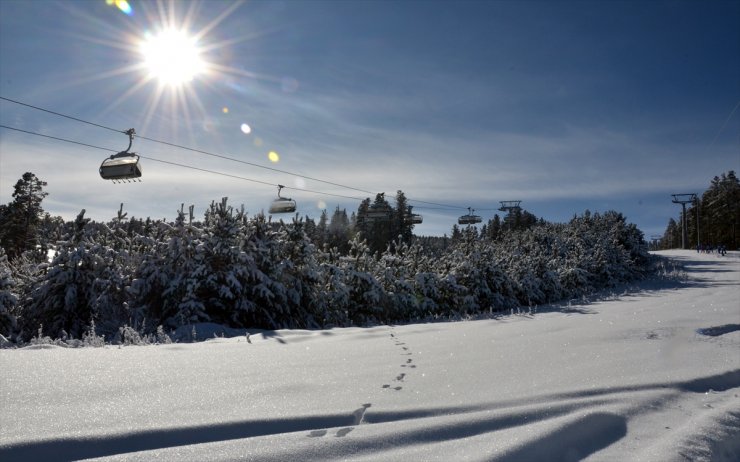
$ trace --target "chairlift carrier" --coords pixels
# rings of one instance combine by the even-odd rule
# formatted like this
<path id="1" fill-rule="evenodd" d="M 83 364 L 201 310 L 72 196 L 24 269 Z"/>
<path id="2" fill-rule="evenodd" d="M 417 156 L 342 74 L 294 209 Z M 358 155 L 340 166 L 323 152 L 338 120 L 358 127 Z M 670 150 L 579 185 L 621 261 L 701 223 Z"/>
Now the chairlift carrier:
<path id="1" fill-rule="evenodd" d="M 469 208 L 468 206 L 469 214 L 460 216 L 458 220 L 458 224 L 465 225 L 470 225 L 478 223 L 481 223 L 482 219 L 479 215 L 473 215 L 474 209 Z"/>
<path id="2" fill-rule="evenodd" d="M 419 214 L 414 214 L 412 211 L 413 206 L 408 206 L 408 213 L 405 219 L 407 223 L 414 224 L 412 225 L 421 224 L 423 221 L 423 216 Z"/>
<path id="3" fill-rule="evenodd" d="M 408 219 L 408 222 L 415 225 L 416 224 L 421 224 L 423 221 L 423 216 L 419 214 L 411 214 Z"/>
<path id="4" fill-rule="evenodd" d="M 129 145 L 126 150 L 111 156 L 100 164 L 99 172 L 102 179 L 115 181 L 134 180 L 142 177 L 142 169 L 139 161 L 139 157 L 136 153 L 128 152 L 131 148 L 135 131 L 133 127 L 125 132 L 129 137 Z"/>
<path id="5" fill-rule="evenodd" d="M 283 185 L 278 185 L 278 198 L 272 201 L 269 210 L 269 214 L 288 213 L 292 213 L 296 211 L 296 202 L 290 198 L 285 198 L 280 195 Z"/>

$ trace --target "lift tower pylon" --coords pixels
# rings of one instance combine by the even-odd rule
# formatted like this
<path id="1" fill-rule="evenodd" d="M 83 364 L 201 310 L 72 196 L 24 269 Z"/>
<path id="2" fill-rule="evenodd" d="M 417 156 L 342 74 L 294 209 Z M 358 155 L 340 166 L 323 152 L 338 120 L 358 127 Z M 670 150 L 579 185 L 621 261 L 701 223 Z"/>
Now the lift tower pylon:
<path id="1" fill-rule="evenodd" d="M 500 201 L 501 206 L 498 210 L 509 213 L 515 210 L 519 210 L 521 208 L 520 206 L 521 200 L 516 200 L 518 201 Z"/>
<path id="2" fill-rule="evenodd" d="M 514 225 L 512 222 L 513 218 L 512 216 L 512 212 L 521 210 L 520 204 L 521 202 L 519 199 L 514 201 L 500 201 L 501 207 L 498 209 L 503 212 L 507 212 L 507 217 L 505 217 L 504 221 L 507 222 L 510 229 L 513 229 Z"/>
<path id="3" fill-rule="evenodd" d="M 692 193 L 685 194 L 672 194 L 673 199 L 672 202 L 677 204 L 681 204 L 682 208 L 682 249 L 687 249 L 687 228 L 686 205 L 688 203 L 693 203 L 696 199 L 696 194 Z"/>

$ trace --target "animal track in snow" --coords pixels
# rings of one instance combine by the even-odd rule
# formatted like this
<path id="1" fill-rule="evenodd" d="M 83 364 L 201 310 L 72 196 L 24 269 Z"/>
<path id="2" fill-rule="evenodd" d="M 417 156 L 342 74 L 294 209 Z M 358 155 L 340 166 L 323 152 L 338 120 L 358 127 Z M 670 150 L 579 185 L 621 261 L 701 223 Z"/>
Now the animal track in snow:
<path id="1" fill-rule="evenodd" d="M 402 351 L 401 356 L 410 356 L 413 354 L 408 346 L 406 346 L 406 343 L 402 341 L 394 331 L 391 331 L 389 335 L 394 342 L 395 346 L 401 347 Z M 415 369 L 417 366 L 413 363 L 413 359 L 407 358 L 404 364 L 399 365 L 402 368 Z M 403 387 L 399 386 L 393 387 L 389 384 L 383 384 L 381 388 L 384 389 L 392 389 L 396 391 L 400 391 Z M 395 377 L 394 381 L 403 382 L 408 373 L 403 372 Z"/>

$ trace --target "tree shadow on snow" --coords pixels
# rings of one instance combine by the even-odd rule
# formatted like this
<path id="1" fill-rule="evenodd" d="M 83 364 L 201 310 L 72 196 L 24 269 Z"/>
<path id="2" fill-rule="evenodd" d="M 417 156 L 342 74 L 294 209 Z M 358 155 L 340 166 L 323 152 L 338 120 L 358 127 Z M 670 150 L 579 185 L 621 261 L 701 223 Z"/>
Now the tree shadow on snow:
<path id="1" fill-rule="evenodd" d="M 354 426 L 409 421 L 431 417 L 443 417 L 522 406 L 540 406 L 527 410 L 513 410 L 459 421 L 452 425 L 448 423 L 433 424 L 394 432 L 393 446 L 400 447 L 466 438 L 567 415 L 585 408 L 604 404 L 616 398 L 617 394 L 645 390 L 675 390 L 683 392 L 704 393 L 710 390 L 723 391 L 740 386 L 740 369 L 681 382 L 658 383 L 591 389 L 532 397 L 526 399 L 465 406 L 451 406 L 401 411 L 370 412 L 369 403 L 356 410 L 342 414 L 308 416 L 288 418 L 251 420 L 238 422 L 177 428 L 147 430 L 128 434 L 57 439 L 10 444 L 0 447 L 0 460 L 45 460 L 68 461 L 205 443 L 209 443 L 296 432 L 309 432 L 308 436 L 315 438 L 327 434 L 320 429 L 341 428 L 341 436 L 348 435 Z M 502 455 L 495 460 L 511 461 L 520 460 L 576 460 L 588 456 L 622 438 L 627 430 L 625 417 L 597 411 L 565 425 L 531 444 Z M 335 457 L 342 454 L 350 456 L 360 450 L 389 449 L 387 435 L 357 439 L 326 448 Z M 597 398 L 593 400 L 563 403 L 569 400 L 582 400 L 586 398 Z M 276 455 L 276 460 L 285 460 L 283 456 Z"/>
<path id="2" fill-rule="evenodd" d="M 627 422 L 625 417 L 609 413 L 595 413 L 583 417 L 560 428 L 543 437 L 538 438 L 535 444 L 527 444 L 502 456 L 491 458 L 492 462 L 542 461 L 563 462 L 578 461 L 598 451 L 607 447 L 625 436 L 627 432 Z"/>

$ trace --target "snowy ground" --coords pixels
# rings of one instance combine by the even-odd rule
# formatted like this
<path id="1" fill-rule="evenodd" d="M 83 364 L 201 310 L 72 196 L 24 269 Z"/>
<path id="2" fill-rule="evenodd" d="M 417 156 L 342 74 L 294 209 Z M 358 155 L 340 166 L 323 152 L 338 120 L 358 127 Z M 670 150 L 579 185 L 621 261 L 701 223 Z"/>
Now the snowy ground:
<path id="1" fill-rule="evenodd" d="M 319 331 L 278 331 L 244 337 L 162 346 L 87 348 L 35 347 L 0 351 L 0 461 L 99 459 L 112 460 L 264 460 L 268 461 L 325 460 L 450 460 L 491 461 L 546 460 L 740 460 L 740 253 L 722 257 L 675 251 L 665 253 L 688 264 L 685 283 L 649 283 L 621 295 L 540 310 L 534 315 L 513 315 L 491 320 Z"/>

